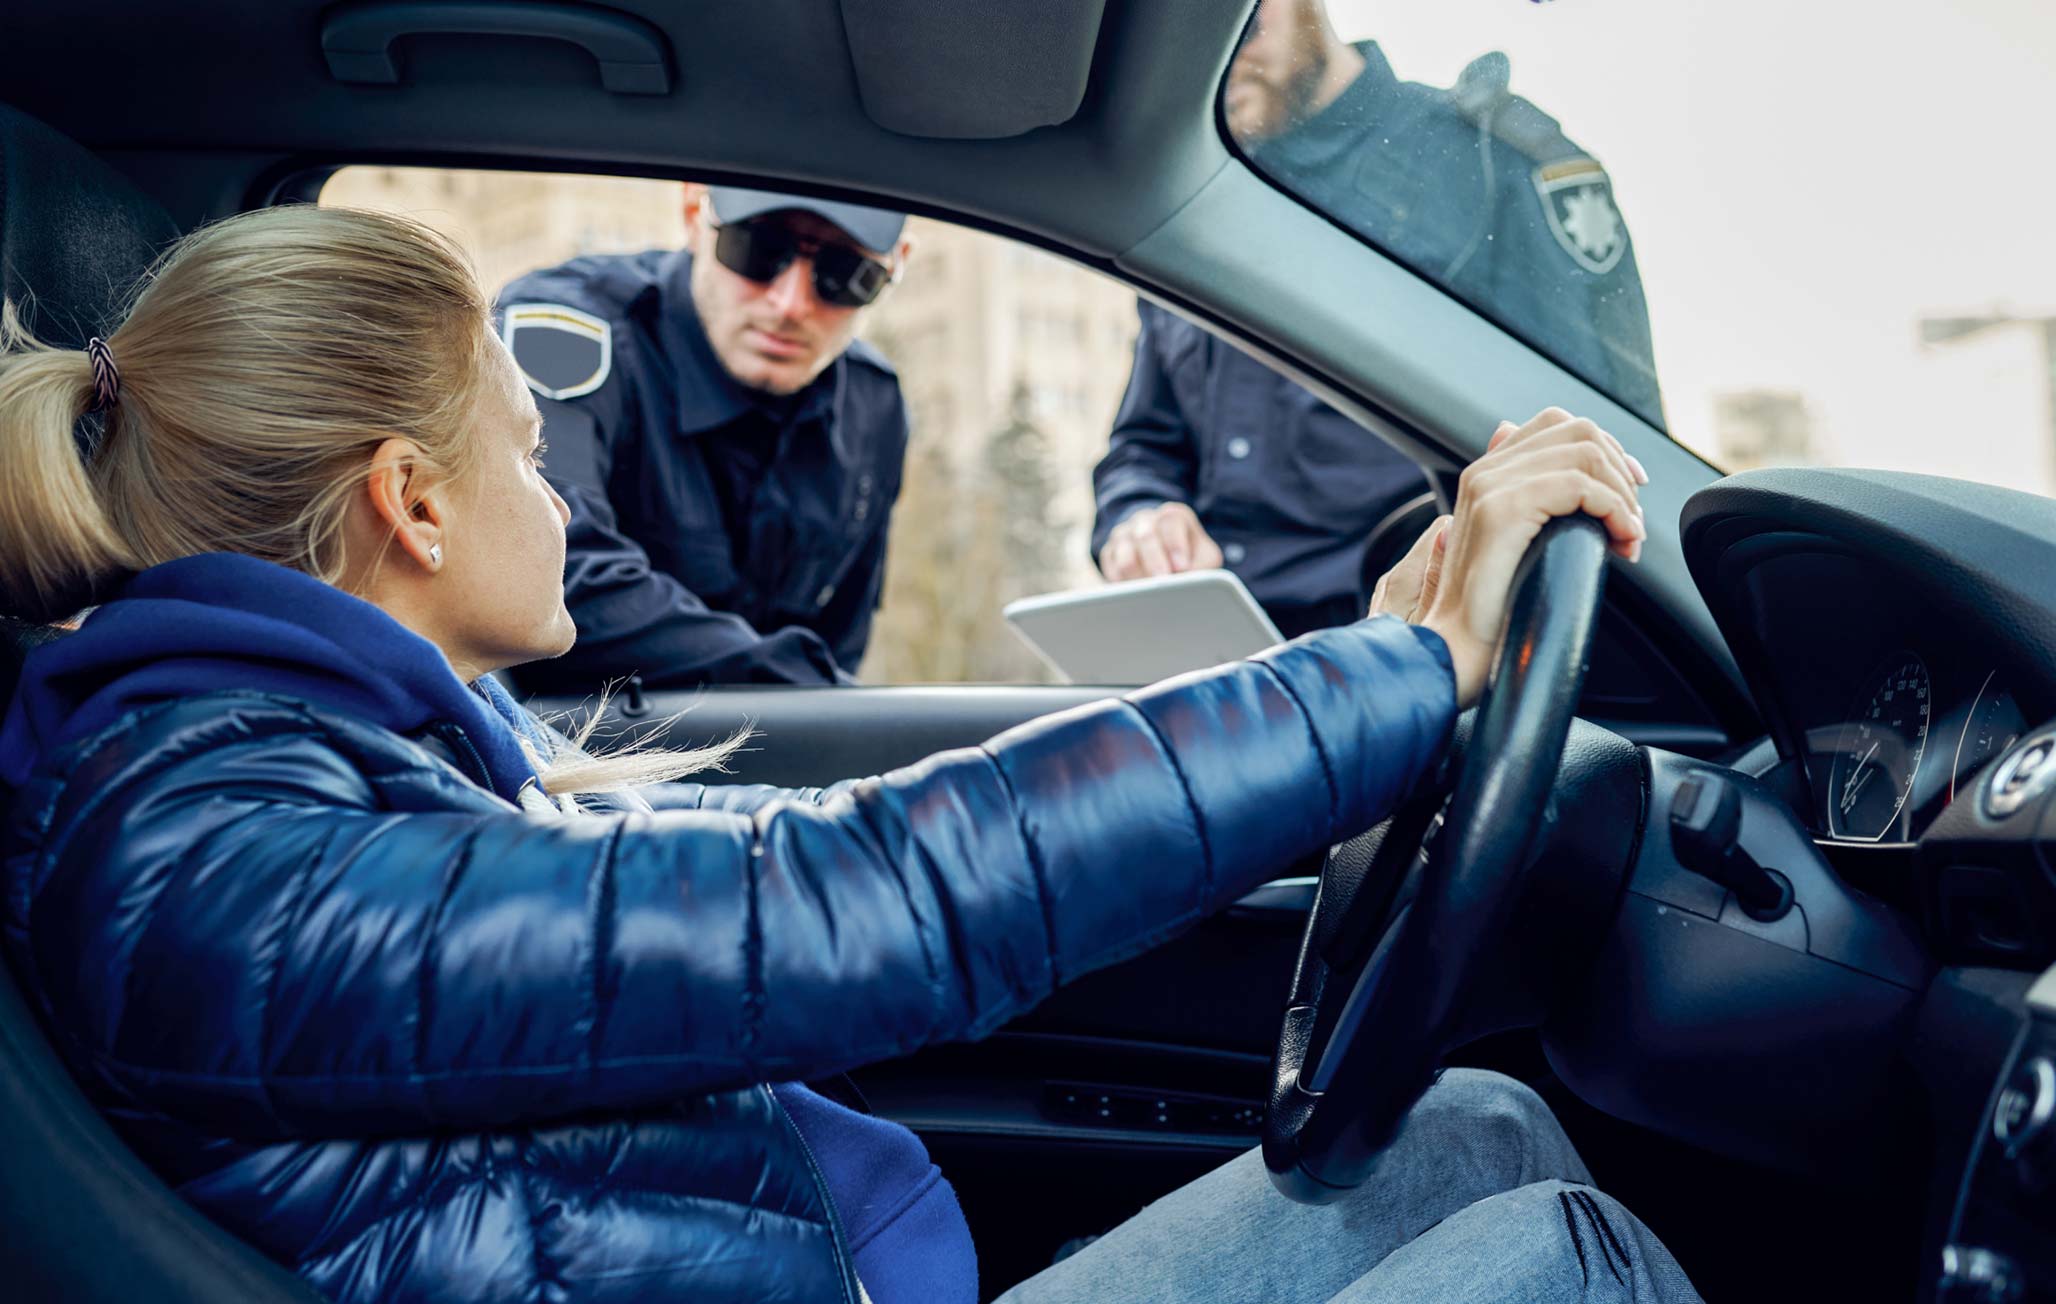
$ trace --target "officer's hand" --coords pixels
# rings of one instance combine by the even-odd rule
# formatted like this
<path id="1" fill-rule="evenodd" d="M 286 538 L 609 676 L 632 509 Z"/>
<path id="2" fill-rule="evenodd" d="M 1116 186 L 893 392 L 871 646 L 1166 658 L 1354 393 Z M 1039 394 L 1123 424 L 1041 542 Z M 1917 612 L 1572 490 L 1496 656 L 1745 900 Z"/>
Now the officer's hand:
<path id="1" fill-rule="evenodd" d="M 1107 580 L 1118 581 L 1222 567 L 1224 560 L 1220 547 L 1209 536 L 1190 507 L 1184 503 L 1168 502 L 1132 512 L 1111 531 L 1100 555 L 1100 569 Z"/>
<path id="2" fill-rule="evenodd" d="M 1480 693 L 1507 606 L 1513 575 L 1528 546 L 1549 519 L 1582 511 L 1600 519 L 1611 538 L 1613 552 L 1630 561 L 1638 561 L 1646 531 L 1636 489 L 1648 475 L 1613 437 L 1588 420 L 1577 419 L 1559 408 L 1548 408 L 1522 427 L 1502 422 L 1484 456 L 1463 471 L 1455 512 L 1442 545 L 1431 540 L 1421 566 L 1424 584 L 1437 548 L 1446 553 L 1436 569 L 1433 592 L 1417 605 L 1416 622 L 1437 632 L 1449 646 L 1457 677 L 1459 706 L 1469 706 Z"/>

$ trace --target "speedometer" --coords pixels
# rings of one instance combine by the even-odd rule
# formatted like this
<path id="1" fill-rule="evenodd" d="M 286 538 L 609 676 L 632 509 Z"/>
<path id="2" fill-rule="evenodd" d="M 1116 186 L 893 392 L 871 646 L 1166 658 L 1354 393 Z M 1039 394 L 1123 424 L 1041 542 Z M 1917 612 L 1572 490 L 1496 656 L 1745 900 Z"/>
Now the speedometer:
<path id="1" fill-rule="evenodd" d="M 1867 676 L 1847 715 L 1830 773 L 1827 800 L 1831 836 L 1879 842 L 1895 827 L 1910 795 L 1928 737 L 1931 703 L 1929 672 L 1920 657 L 1909 651 L 1890 656 Z"/>
<path id="2" fill-rule="evenodd" d="M 1996 682 L 1996 670 L 1988 673 L 1967 716 L 1951 769 L 1949 799 L 1955 800 L 1957 785 L 1995 756 L 2011 747 L 2026 727 L 2025 718 L 2012 694 Z"/>

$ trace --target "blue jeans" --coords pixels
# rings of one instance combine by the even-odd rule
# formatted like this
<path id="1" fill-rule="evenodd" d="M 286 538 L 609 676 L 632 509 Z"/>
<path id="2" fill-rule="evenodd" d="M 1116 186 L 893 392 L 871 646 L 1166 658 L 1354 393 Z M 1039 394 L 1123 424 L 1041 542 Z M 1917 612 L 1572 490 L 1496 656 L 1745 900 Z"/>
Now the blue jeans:
<path id="1" fill-rule="evenodd" d="M 1499 1074 L 1451 1069 L 1415 1105 L 1369 1182 L 1339 1202 L 1319 1208 L 1296 1205 L 1274 1191 L 1257 1152 L 1247 1153 L 1151 1205 L 1104 1236 L 1003 1295 L 1000 1304 L 1070 1304 L 1161 1301 L 1183 1304 L 1553 1304 L 1565 1301 L 1698 1301 L 1698 1297 L 1677 1264 L 1649 1230 L 1611 1198 L 1590 1188 L 1589 1174 L 1548 1108 L 1532 1090 Z"/>

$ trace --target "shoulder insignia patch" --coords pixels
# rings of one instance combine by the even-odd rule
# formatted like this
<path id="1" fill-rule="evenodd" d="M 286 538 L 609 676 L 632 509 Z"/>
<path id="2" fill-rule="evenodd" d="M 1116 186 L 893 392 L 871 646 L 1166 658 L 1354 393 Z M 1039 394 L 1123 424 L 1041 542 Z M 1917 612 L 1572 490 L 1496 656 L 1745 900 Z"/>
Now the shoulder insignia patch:
<path id="1" fill-rule="evenodd" d="M 1546 164 L 1534 170 L 1532 178 L 1552 235 L 1569 256 L 1587 272 L 1602 276 L 1616 266 L 1627 248 L 1626 230 L 1612 198 L 1610 177 L 1593 158 L 1573 157 Z"/>
<path id="2" fill-rule="evenodd" d="M 607 379 L 611 370 L 611 331 L 608 321 L 559 303 L 531 303 L 510 304 L 503 312 L 502 337 L 528 384 L 541 396 L 558 400 L 571 399 L 595 392 Z"/>

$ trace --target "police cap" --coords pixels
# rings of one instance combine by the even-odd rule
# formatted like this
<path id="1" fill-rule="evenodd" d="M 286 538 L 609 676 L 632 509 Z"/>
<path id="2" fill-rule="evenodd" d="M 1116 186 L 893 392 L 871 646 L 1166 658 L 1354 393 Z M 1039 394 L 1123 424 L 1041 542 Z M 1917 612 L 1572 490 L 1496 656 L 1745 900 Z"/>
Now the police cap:
<path id="1" fill-rule="evenodd" d="M 811 213 L 839 227 L 859 245 L 877 254 L 889 253 L 897 243 L 905 221 L 904 214 L 863 206 L 751 189 L 728 187 L 709 187 L 708 195 L 715 215 L 721 223 L 736 223 L 777 211 L 798 211 Z"/>

